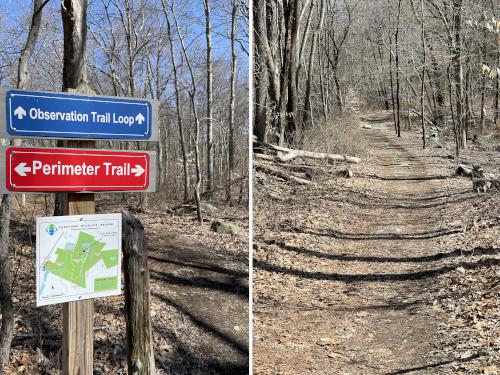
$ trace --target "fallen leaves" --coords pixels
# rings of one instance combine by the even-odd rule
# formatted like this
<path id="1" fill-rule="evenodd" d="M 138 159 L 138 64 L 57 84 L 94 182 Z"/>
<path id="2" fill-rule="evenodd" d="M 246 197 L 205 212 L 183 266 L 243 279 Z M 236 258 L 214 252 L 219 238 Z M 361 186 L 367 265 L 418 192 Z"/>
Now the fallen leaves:
<path id="1" fill-rule="evenodd" d="M 420 150 L 420 135 L 408 131 L 401 140 L 385 133 L 383 142 L 390 150 L 371 149 L 364 162 L 355 166 L 354 177 L 350 179 L 337 178 L 335 168 L 325 168 L 316 177 L 317 185 L 313 187 L 293 187 L 272 176 L 254 186 L 254 259 L 267 267 L 254 267 L 254 333 L 254 369 L 261 374 L 296 373 L 390 373 L 396 370 L 443 363 L 440 367 L 422 370 L 422 373 L 438 373 L 442 375 L 474 375 L 485 369 L 495 375 L 493 366 L 499 363 L 500 291 L 494 281 L 500 279 L 500 273 L 495 273 L 495 264 L 476 266 L 483 260 L 498 259 L 498 199 L 490 195 L 473 195 L 469 179 L 452 179 L 409 183 L 360 178 L 374 172 L 383 160 L 388 166 L 376 173 L 384 176 L 425 173 L 425 162 L 430 162 L 427 173 L 451 174 L 456 166 L 446 156 L 450 151 L 431 148 Z M 395 238 L 391 241 L 349 241 L 334 233 L 389 234 L 434 233 L 436 229 L 455 226 L 466 227 L 463 233 L 416 241 Z M 475 153 L 473 146 L 460 155 L 492 169 L 499 152 Z M 421 272 L 424 276 L 415 280 L 368 282 L 362 281 L 365 274 L 414 275 Z M 307 365 L 312 357 L 315 368 L 309 371 Z M 375 128 L 366 137 L 381 131 Z"/>
<path id="2" fill-rule="evenodd" d="M 335 345 L 337 344 L 337 340 L 333 338 L 332 338 L 323 337 L 318 340 L 317 344 L 321 346 L 326 346 Z"/>
<path id="3" fill-rule="evenodd" d="M 246 233 L 225 239 L 212 232 L 208 221 L 201 226 L 188 215 L 171 215 L 161 211 L 162 204 L 151 203 L 151 209 L 157 211 L 138 215 L 146 230 L 151 259 L 149 263 L 151 270 L 169 273 L 174 281 L 151 277 L 152 290 L 151 307 L 154 351 L 158 367 L 168 368 L 168 373 L 201 374 L 211 373 L 214 363 L 222 362 L 244 366 L 247 359 L 229 344 L 190 318 L 190 314 L 214 329 L 245 345 L 247 341 L 248 302 L 243 291 L 233 295 L 222 289 L 200 288 L 197 281 L 208 277 L 230 287 L 241 282 L 242 288 L 247 287 L 248 241 Z M 8 367 L 1 373 L 8 375 L 60 375 L 61 341 L 62 321 L 60 304 L 36 309 L 35 292 L 34 248 L 20 245 L 27 234 L 35 235 L 29 224 L 20 219 L 24 217 L 20 207 L 13 205 L 12 219 L 16 223 L 12 227 L 13 238 L 23 240 L 15 243 L 16 281 L 14 285 L 15 321 L 15 334 Z M 95 300 L 94 339 L 94 374 L 122 375 L 127 373 L 126 354 L 126 335 L 124 310 L 124 295 L 114 297 Z M 243 205 L 222 205 L 217 214 L 246 228 L 248 213 Z M 182 300 L 197 301 L 200 296 L 207 295 L 207 305 L 202 306 L 204 310 L 194 311 L 192 304 L 182 304 L 182 310 L 154 295 L 167 295 L 177 302 Z M 35 215 L 44 216 L 43 200 L 39 199 L 35 208 L 31 205 L 35 196 L 29 195 L 26 210 L 35 210 Z M 119 210 L 112 200 L 108 201 L 104 197 L 97 202 L 103 212 Z M 176 278 L 187 283 L 176 285 Z M 202 263 L 210 257 L 210 264 Z M 190 361 L 190 353 L 195 353 Z M 225 276 L 226 269 L 230 276 Z"/>
<path id="4" fill-rule="evenodd" d="M 485 366 L 480 368 L 480 372 L 481 374 L 490 375 L 498 375 L 499 373 L 499 371 L 497 367 L 492 365 L 493 366 Z"/>

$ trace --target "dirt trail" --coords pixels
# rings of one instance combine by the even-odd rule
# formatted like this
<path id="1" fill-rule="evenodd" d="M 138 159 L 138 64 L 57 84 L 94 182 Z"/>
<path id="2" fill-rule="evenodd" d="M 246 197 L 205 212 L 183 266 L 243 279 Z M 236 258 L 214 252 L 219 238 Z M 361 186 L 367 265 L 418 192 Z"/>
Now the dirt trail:
<path id="1" fill-rule="evenodd" d="M 447 157 L 434 149 L 430 152 L 422 152 L 417 133 L 408 133 L 398 140 L 388 122 L 373 122 L 373 128 L 364 132 L 369 144 L 369 154 L 355 170 L 355 177 L 351 179 L 332 178 L 332 174 L 319 177 L 313 187 L 284 187 L 280 195 L 287 198 L 279 199 L 274 186 L 266 185 L 258 191 L 254 211 L 255 234 L 254 361 L 255 374 L 445 374 L 454 363 L 467 360 L 466 356 L 441 352 L 437 347 L 439 340 L 439 322 L 433 307 L 439 297 L 438 277 L 463 265 L 465 250 L 460 247 L 466 219 L 462 216 L 450 214 L 450 207 L 479 199 L 471 193 L 470 181 L 452 177 L 452 167 Z"/>

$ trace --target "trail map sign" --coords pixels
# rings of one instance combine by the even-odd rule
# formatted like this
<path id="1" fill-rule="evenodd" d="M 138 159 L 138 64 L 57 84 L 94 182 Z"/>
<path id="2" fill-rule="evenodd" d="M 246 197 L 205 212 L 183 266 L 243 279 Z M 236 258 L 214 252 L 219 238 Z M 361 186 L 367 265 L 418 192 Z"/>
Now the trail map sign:
<path id="1" fill-rule="evenodd" d="M 0 190 L 7 193 L 18 192 L 82 191 L 156 191 L 156 153 L 140 151 L 135 152 L 79 149 L 15 147 L 5 147 L 0 150 L 0 177 L 3 182 Z"/>
<path id="2" fill-rule="evenodd" d="M 115 97 L 93 96 L 86 96 L 66 93 L 38 92 L 13 89 L 0 89 L 0 138 L 15 137 L 31 137 L 81 139 L 107 139 L 157 141 L 158 137 L 157 117 L 158 111 L 157 101 L 151 100 Z"/>
<path id="3" fill-rule="evenodd" d="M 121 214 L 102 214 L 100 215 L 87 215 L 48 217 L 37 218 L 36 235 L 36 301 L 39 306 L 121 294 L 121 237 L 122 221 Z"/>

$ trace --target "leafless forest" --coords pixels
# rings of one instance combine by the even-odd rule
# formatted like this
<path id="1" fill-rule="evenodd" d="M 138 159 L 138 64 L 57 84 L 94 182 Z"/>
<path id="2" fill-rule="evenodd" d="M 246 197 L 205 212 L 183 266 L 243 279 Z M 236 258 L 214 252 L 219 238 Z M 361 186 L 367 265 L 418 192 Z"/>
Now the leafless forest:
<path id="1" fill-rule="evenodd" d="M 498 123 L 499 93 L 498 67 L 499 63 L 498 32 L 499 3 L 495 1 L 369 1 L 255 1 L 253 5 L 255 28 L 255 114 L 254 132 L 259 141 L 267 140 L 281 144 L 304 144 L 308 131 L 361 105 L 393 111 L 396 132 L 400 134 L 401 128 L 411 120 L 415 126 L 420 120 L 423 130 L 432 126 L 453 132 L 458 150 L 466 148 L 479 133 Z"/>
<path id="2" fill-rule="evenodd" d="M 500 1 L 430 0 L 353 1 L 349 0 L 297 0 L 281 1 L 253 0 L 254 23 L 254 179 L 254 240 L 253 361 L 255 374 L 494 374 L 500 371 L 499 299 L 499 233 L 500 121 L 499 117 L 500 63 Z"/>
<path id="3" fill-rule="evenodd" d="M 148 243 L 151 280 L 151 307 L 155 366 L 158 373 L 181 374 L 248 373 L 248 258 L 247 254 L 248 202 L 248 4 L 240 1 L 92 0 L 47 0 L 19 1 L 1 0 L 0 5 L 0 86 L 42 91 L 76 91 L 100 95 L 156 99 L 159 104 L 159 143 L 96 141 L 96 149 L 153 150 L 158 154 L 156 193 L 126 193 L 96 194 L 96 212 L 101 213 L 128 211 L 134 213 L 144 224 Z M 34 224 L 36 217 L 61 214 L 61 194 L 20 194 L 2 197 L 0 225 L 0 366 L 5 374 L 55 374 L 61 372 L 61 310 L 59 305 L 35 308 Z M 94 374 L 127 374 L 124 299 L 120 297 L 96 300 L 94 331 Z M 45 139 L 17 140 L 13 144 L 31 146 L 63 146 L 61 141 Z"/>
<path id="4" fill-rule="evenodd" d="M 159 154 L 159 189 L 167 199 L 193 199 L 195 184 L 200 183 L 200 194 L 227 185 L 229 181 L 247 174 L 246 158 L 248 130 L 248 8 L 243 2 L 211 3 L 145 1 L 97 1 L 89 1 L 88 18 L 87 73 L 88 85 L 96 94 L 159 99 L 161 106 Z M 28 2 L 7 2 L 2 10 L 0 62 L 0 81 L 3 86 L 22 87 L 40 90 L 55 91 L 62 89 L 63 55 L 62 22 L 58 2 L 38 1 L 33 6 Z M 109 144 L 113 148 L 145 148 L 154 146 L 126 144 Z M 233 184 L 232 191 L 238 200 L 239 185 Z M 39 10 L 32 19 L 34 8 Z M 18 69 L 20 58 L 23 65 Z"/>

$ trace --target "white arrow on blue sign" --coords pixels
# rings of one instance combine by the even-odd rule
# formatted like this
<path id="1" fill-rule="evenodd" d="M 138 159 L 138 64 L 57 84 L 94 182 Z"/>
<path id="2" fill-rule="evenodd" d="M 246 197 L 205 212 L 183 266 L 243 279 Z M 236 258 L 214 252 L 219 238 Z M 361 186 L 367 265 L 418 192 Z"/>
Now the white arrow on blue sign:
<path id="1" fill-rule="evenodd" d="M 158 141 L 158 106 L 156 100 L 115 97 L 95 96 L 89 96 L 67 93 L 41 92 L 0 88 L 0 138 L 29 138 L 34 137 L 70 139 L 106 139 L 152 141 Z"/>

